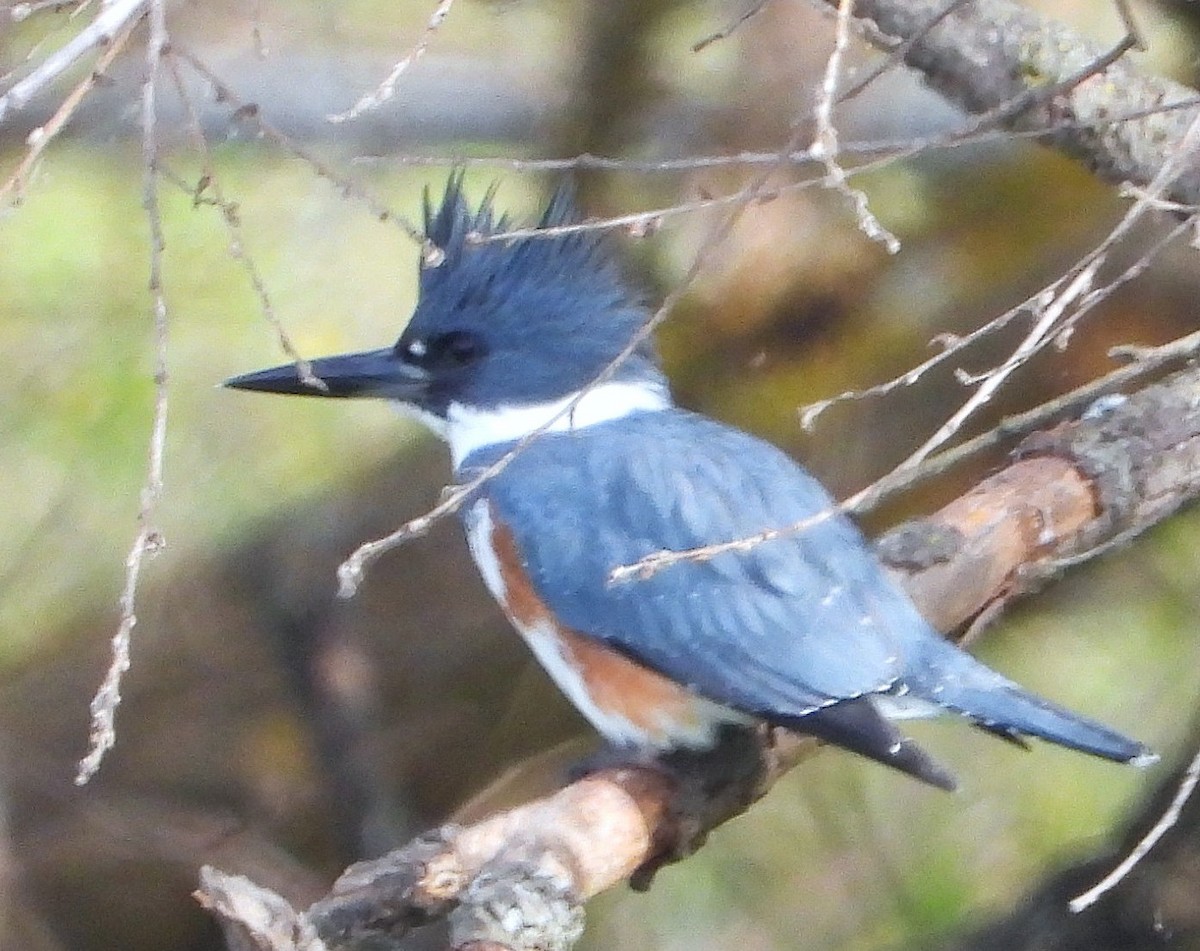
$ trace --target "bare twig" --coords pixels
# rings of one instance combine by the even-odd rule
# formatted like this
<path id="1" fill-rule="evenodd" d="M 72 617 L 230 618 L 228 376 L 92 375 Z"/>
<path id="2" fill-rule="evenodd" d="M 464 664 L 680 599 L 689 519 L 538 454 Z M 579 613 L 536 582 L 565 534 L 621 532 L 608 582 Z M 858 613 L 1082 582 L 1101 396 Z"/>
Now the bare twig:
<path id="1" fill-rule="evenodd" d="M 802 425 L 810 429 L 819 414 L 834 403 L 876 395 L 884 395 L 896 388 L 913 384 L 928 370 L 982 337 L 1008 324 L 1016 314 L 1028 309 L 1041 312 L 1041 317 L 1011 357 L 1002 365 L 975 379 L 984 382 L 979 391 L 924 444 L 897 467 L 906 468 L 915 465 L 959 430 L 967 418 L 988 401 L 1001 381 L 1050 341 L 1065 341 L 1084 314 L 1091 310 L 1119 285 L 1144 269 L 1151 255 L 1146 255 L 1124 278 L 1097 291 L 1083 285 L 1089 283 L 1112 249 L 1147 211 L 1161 209 L 1164 201 L 1162 195 L 1188 166 L 1189 161 L 1200 148 L 1200 118 L 1199 114 L 1189 126 L 1177 151 L 1171 154 L 1145 190 L 1127 189 L 1137 200 L 1120 222 L 1100 243 L 1063 276 L 1025 302 L 964 337 L 956 338 L 941 352 L 890 381 L 865 390 L 847 392 L 802 408 Z M 1070 316 L 1053 325 L 1067 310 L 1059 304 L 1070 304 L 1079 300 Z M 1189 210 L 1175 203 L 1170 203 L 1176 209 Z"/>
<path id="2" fill-rule="evenodd" d="M 433 37 L 448 15 L 455 0 L 438 0 L 437 5 L 416 44 L 404 57 L 395 64 L 386 78 L 371 92 L 363 96 L 347 111 L 327 116 L 330 122 L 339 123 L 354 119 L 366 112 L 376 109 L 394 96 L 396 85 L 402 74 L 424 55 Z"/>
<path id="3" fill-rule="evenodd" d="M 1134 358 L 1131 363 L 1064 395 L 1023 413 L 1007 417 L 991 430 L 905 470 L 896 469 L 828 510 L 788 526 L 772 527 L 743 538 L 690 550 L 660 550 L 627 565 L 617 567 L 610 575 L 610 583 L 621 583 L 648 576 L 679 561 L 711 558 L 726 552 L 744 551 L 764 542 L 802 532 L 837 513 L 860 514 L 918 483 L 937 476 L 1015 436 L 1028 432 L 1053 419 L 1090 403 L 1103 395 L 1150 378 L 1168 366 L 1200 355 L 1200 330 L 1159 347 L 1125 349 L 1121 353 Z"/>
<path id="4" fill-rule="evenodd" d="M 744 24 L 758 14 L 770 4 L 771 0 L 755 0 L 731 22 L 725 27 L 705 37 L 693 44 L 692 52 L 697 53 L 702 51 L 710 45 L 728 38 Z"/>
<path id="5" fill-rule="evenodd" d="M 148 0 L 105 0 L 93 21 L 60 48 L 49 55 L 26 77 L 15 84 L 0 99 L 0 124 L 4 123 L 10 111 L 20 110 L 32 97 L 48 86 L 63 73 L 91 51 L 111 43 L 131 21 L 139 19 L 145 11 Z"/>
<path id="6" fill-rule="evenodd" d="M 155 405 L 146 483 L 142 491 L 138 519 L 140 528 L 126 562 L 125 586 L 120 601 L 121 621 L 112 642 L 113 658 L 104 680 L 91 703 L 92 724 L 88 752 L 80 762 L 75 780 L 78 785 L 86 784 L 98 769 L 106 753 L 116 743 L 115 714 L 120 701 L 121 676 L 129 668 L 131 632 L 136 624 L 136 593 L 144 557 L 161 551 L 163 539 L 151 523 L 162 492 L 168 402 L 167 342 L 168 338 L 167 307 L 162 284 L 162 254 L 165 245 L 158 202 L 157 98 L 161 61 L 169 42 L 165 19 L 165 0 L 149 0 L 150 38 L 147 50 L 147 71 L 142 100 L 144 181 L 143 202 L 150 229 L 150 265 L 149 288 L 152 300 L 155 347 Z"/>
<path id="7" fill-rule="evenodd" d="M 275 310 L 262 277 L 252 256 L 246 251 L 237 206 L 226 199 L 213 161 L 211 152 L 192 101 L 183 82 L 173 57 L 168 57 L 167 62 L 176 90 L 184 107 L 193 144 L 201 157 L 203 172 L 201 182 L 192 193 L 194 202 L 198 204 L 204 191 L 211 191 L 229 237 L 229 254 L 242 264 L 252 288 L 259 300 L 261 311 L 275 333 L 278 344 L 295 365 L 301 381 L 318 392 L 328 392 L 328 385 L 314 374 L 310 363 L 299 353 Z"/>
<path id="8" fill-rule="evenodd" d="M 1121 19 L 1127 35 L 1133 39 L 1135 49 L 1143 52 L 1148 49 L 1144 37 L 1129 5 L 1129 0 L 1114 0 L 1114 4 Z"/>
<path id="9" fill-rule="evenodd" d="M 479 243 L 506 243 L 516 240 L 538 239 L 547 240 L 577 233 L 623 229 L 631 233 L 640 233 L 666 219 L 709 209 L 742 205 L 746 200 L 744 188 L 725 195 L 706 197 L 649 210 L 549 227 L 514 228 L 494 235 L 471 234 L 467 239 Z M 756 201 L 771 200 L 781 195 L 816 187 L 828 187 L 828 178 L 823 177 L 761 187 L 756 194 Z M 802 151 L 794 148 L 773 163 L 766 157 L 746 164 L 767 165 L 766 178 L 791 161 L 799 161 L 801 155 L 809 155 L 812 161 L 817 161 L 817 146 Z M 846 178 L 882 169 L 892 164 L 902 156 L 888 155 L 882 158 L 842 171 Z"/>
<path id="10" fill-rule="evenodd" d="M 72 21 L 93 4 L 94 0 L 41 0 L 36 3 L 18 3 L 9 8 L 9 17 L 12 22 L 19 23 L 34 15 L 48 11 L 57 12 L 63 9 L 71 8 L 66 19 Z M 32 62 L 41 55 L 42 49 L 51 42 L 52 33 L 48 32 L 27 50 L 23 59 L 24 65 Z M 8 84 L 14 75 L 21 70 L 19 66 L 0 74 L 0 83 Z"/>
<path id="11" fill-rule="evenodd" d="M 1069 120 L 1016 132 L 994 128 L 1034 105 L 1070 90 L 1108 67 L 1128 49 L 1131 41 L 1127 38 L 1053 87 L 1022 92 L 973 120 L 967 128 L 948 135 L 921 138 L 895 143 L 859 143 L 850 147 L 855 155 L 879 157 L 848 169 L 839 165 L 836 175 L 843 184 L 851 177 L 877 171 L 926 151 L 1023 137 L 1034 138 L 1073 127 Z M 704 156 L 686 159 L 639 162 L 585 155 L 560 160 L 463 159 L 464 164 L 538 171 L 578 168 L 594 168 L 665 172 L 743 164 L 777 167 L 788 164 L 824 163 L 825 147 L 819 140 L 807 149 L 795 149 L 786 155 L 771 153 L 740 153 L 735 156 Z M 654 209 L 548 228 L 519 228 L 495 235 L 474 237 L 483 243 L 532 238 L 549 239 L 578 232 L 623 229 L 635 231 L 666 219 L 739 202 L 740 191 L 722 196 L 710 197 Z M 1200 99 L 1194 98 L 1182 102 L 1163 104 L 1121 117 L 1108 116 L 1090 124 L 1089 128 L 1138 121 L 1153 115 L 1200 107 Z M 762 197 L 815 187 L 838 187 L 827 172 L 825 177 L 784 184 Z M 388 161 L 417 165 L 444 164 L 443 159 L 397 156 Z M 847 149 L 839 146 L 835 135 L 833 143 L 839 155 L 847 154 Z"/>
<path id="12" fill-rule="evenodd" d="M 176 45 L 171 52 L 184 60 L 211 85 L 220 99 L 230 104 L 236 118 L 250 121 L 270 140 L 311 167 L 316 174 L 335 185 L 344 195 L 356 198 L 364 204 L 372 215 L 381 222 L 393 222 L 410 238 L 422 246 L 426 243 L 422 231 L 404 217 L 392 211 L 387 205 L 370 193 L 360 184 L 342 175 L 301 146 L 263 117 L 258 107 L 243 100 L 193 53 Z"/>
<path id="13" fill-rule="evenodd" d="M 841 403 L 885 396 L 899 388 L 914 385 L 929 371 L 983 338 L 1002 329 L 1020 315 L 1037 309 L 1038 301 L 1054 294 L 1057 287 L 1089 266 L 1129 230 L 1123 222 L 1057 280 L 1011 309 L 964 335 L 943 335 L 935 340 L 943 349 L 921 363 L 886 381 L 866 388 L 844 391 L 834 396 L 810 403 L 800 408 L 801 425 L 807 430 L 812 431 L 819 416 L 832 406 Z M 1062 331 L 1073 329 L 1078 320 L 1123 285 L 1140 276 L 1159 254 L 1195 225 L 1197 210 L 1171 204 L 1168 210 L 1190 214 L 1151 246 L 1134 264 L 1108 283 L 1083 295 L 1069 320 L 1050 339 L 1057 339 Z M 1144 201 L 1144 208 L 1163 210 L 1163 201 L 1139 190 L 1130 190 L 1130 195 Z"/>
<path id="14" fill-rule="evenodd" d="M 80 104 L 95 87 L 116 56 L 123 50 L 134 30 L 145 15 L 143 11 L 122 25 L 104 50 L 95 67 L 64 99 L 50 120 L 30 133 L 27 139 L 28 147 L 25 155 L 15 171 L 0 187 L 0 202 L 10 195 L 14 203 L 20 203 L 29 176 L 44 150 L 68 123 Z"/>
<path id="15" fill-rule="evenodd" d="M 37 0 L 37 2 L 17 2 L 8 8 L 7 15 L 14 22 L 22 22 L 32 16 L 49 10 L 54 11 L 60 10 L 67 6 L 73 6 L 78 8 L 72 12 L 72 17 L 76 14 L 79 8 L 88 4 L 91 0 Z"/>
<path id="16" fill-rule="evenodd" d="M 781 161 L 778 153 L 769 151 L 742 151 L 737 153 L 650 160 L 597 155 L 586 153 L 568 157 L 528 159 L 497 156 L 389 154 L 357 156 L 352 164 L 372 165 L 380 164 L 410 167 L 475 167 L 527 172 L 586 170 L 604 170 L 634 173 L 670 173 L 747 165 L 758 166 L 776 165 Z M 1056 117 L 1052 124 L 1026 129 L 996 129 L 988 122 L 973 121 L 968 127 L 950 133 L 903 139 L 867 140 L 838 143 L 841 157 L 866 158 L 899 161 L 930 151 L 954 149 L 962 146 L 1043 138 L 1048 132 L 1069 128 L 1080 129 L 1084 124 L 1078 120 Z M 1200 107 L 1200 97 L 1164 103 L 1088 121 L 1087 128 L 1108 128 L 1166 114 Z M 787 165 L 808 165 L 818 161 L 810 149 L 799 149 L 784 159 Z M 848 175 L 885 168 L 881 163 L 866 168 L 847 168 Z"/>
<path id="17" fill-rule="evenodd" d="M 834 49 L 828 58 L 815 112 L 816 132 L 811 150 L 825 165 L 827 186 L 843 195 L 852 204 L 860 230 L 869 238 L 882 244 L 890 254 L 897 254 L 901 248 L 898 239 L 882 225 L 870 210 L 865 193 L 848 185 L 847 173 L 838 160 L 838 135 L 832 119 L 844 54 L 849 42 L 851 19 L 853 15 L 854 0 L 839 0 Z"/>
<path id="18" fill-rule="evenodd" d="M 919 447 L 895 468 L 900 471 L 915 467 L 933 451 L 951 439 L 978 410 L 987 404 L 1012 373 L 1025 364 L 1028 360 L 1050 336 L 1068 308 L 1091 288 L 1102 258 L 1098 256 L 1077 273 L 1063 289 L 1047 296 L 1031 329 L 1016 348 L 1002 364 L 982 376 L 978 389 Z"/>
<path id="19" fill-rule="evenodd" d="M 1131 852 L 1113 870 L 1094 886 L 1069 901 L 1068 908 L 1074 914 L 1080 913 L 1093 905 L 1118 884 L 1137 866 L 1162 838 L 1178 821 L 1184 807 L 1200 781 L 1200 752 L 1197 752 L 1189 764 L 1170 804 L 1159 819 L 1145 836 L 1141 838 Z"/>
<path id="20" fill-rule="evenodd" d="M 946 7 L 932 16 L 924 26 L 920 28 L 893 49 L 888 52 L 883 62 L 873 69 L 851 86 L 839 93 L 836 102 L 840 104 L 855 98 L 882 75 L 902 64 L 912 47 L 924 37 L 936 26 L 968 0 L 952 0 Z"/>
<path id="21" fill-rule="evenodd" d="M 802 427 L 807 431 L 812 431 L 819 417 L 830 407 L 842 403 L 886 396 L 900 388 L 914 385 L 920 381 L 928 371 L 947 361 L 951 356 L 963 352 L 972 344 L 1004 328 L 1028 306 L 1029 301 L 1013 308 L 964 335 L 941 334 L 932 342 L 941 348 L 930 357 L 893 378 L 869 387 L 844 391 L 834 396 L 815 401 L 800 407 L 799 412 Z"/>
<path id="22" fill-rule="evenodd" d="M 965 335 L 943 336 L 936 341 L 942 345 L 942 350 L 921 363 L 882 383 L 866 388 L 845 391 L 832 397 L 810 403 L 800 408 L 801 424 L 807 430 L 812 430 L 818 417 L 827 409 L 839 403 L 885 396 L 899 388 L 914 385 L 932 368 L 943 363 L 951 356 L 965 351 L 968 346 L 1008 325 L 1014 318 L 1034 308 L 1038 298 L 1049 294 L 1061 283 L 1060 279 L 1020 304 Z M 1198 214 L 1192 209 L 1192 215 L 1183 220 L 1152 245 L 1136 262 L 1108 283 L 1091 291 L 1082 297 L 1071 318 L 1061 330 L 1073 328 L 1078 319 L 1091 310 L 1122 286 L 1140 276 L 1163 251 L 1194 226 Z M 1068 273 L 1088 265 L 1099 248 L 1092 251 Z M 1157 207 L 1161 203 L 1147 197 L 1148 207 Z M 1100 247 L 1106 247 L 1113 237 L 1111 232 Z M 1180 207 L 1181 212 L 1191 210 Z M 1106 377 L 1099 381 L 1104 384 Z"/>
<path id="23" fill-rule="evenodd" d="M 923 444 L 896 467 L 902 470 L 916 465 L 960 430 L 963 424 L 991 399 L 1002 384 L 1012 373 L 1053 340 L 1064 341 L 1084 314 L 1091 310 L 1104 296 L 1094 296 L 1092 285 L 1097 272 L 1113 248 L 1164 193 L 1200 150 L 1200 114 L 1191 124 L 1177 152 L 1170 156 L 1146 190 L 1099 246 L 1086 256 L 1081 263 L 1049 289 L 1038 318 L 1033 327 L 1005 362 L 982 376 L 978 390 Z M 1073 306 L 1076 311 L 1069 317 L 1065 316 Z"/>

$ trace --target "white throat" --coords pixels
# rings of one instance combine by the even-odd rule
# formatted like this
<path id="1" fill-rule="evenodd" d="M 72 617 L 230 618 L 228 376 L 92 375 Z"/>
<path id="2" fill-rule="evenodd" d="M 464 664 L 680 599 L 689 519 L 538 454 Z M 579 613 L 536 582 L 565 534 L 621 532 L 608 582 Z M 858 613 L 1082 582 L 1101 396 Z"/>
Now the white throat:
<path id="1" fill-rule="evenodd" d="M 453 403 L 448 408 L 445 424 L 436 430 L 449 444 L 454 468 L 458 468 L 467 456 L 484 447 L 516 441 L 544 427 L 544 431 L 554 433 L 570 432 L 628 416 L 639 412 L 664 410 L 671 406 L 670 395 L 663 386 L 647 382 L 608 382 L 585 392 L 581 396 L 576 392 L 558 400 L 537 404 L 480 409 Z M 567 409 L 577 399 L 575 405 Z"/>

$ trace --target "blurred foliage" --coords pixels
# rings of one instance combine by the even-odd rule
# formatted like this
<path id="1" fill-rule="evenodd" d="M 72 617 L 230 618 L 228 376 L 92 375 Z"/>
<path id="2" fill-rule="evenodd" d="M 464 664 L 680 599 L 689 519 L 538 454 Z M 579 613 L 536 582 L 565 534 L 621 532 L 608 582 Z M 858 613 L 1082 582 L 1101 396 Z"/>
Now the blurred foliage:
<path id="1" fill-rule="evenodd" d="M 370 842 L 441 817 L 515 758 L 581 728 L 510 638 L 488 639 L 498 620 L 475 581 L 452 573 L 463 554 L 446 532 L 392 556 L 372 585 L 377 604 L 327 608 L 332 566 L 348 546 L 437 497 L 414 427 L 380 406 L 256 398 L 214 388 L 226 376 L 284 360 L 215 209 L 166 184 L 163 191 L 171 385 L 166 494 L 157 515 L 170 547 L 149 567 L 134 661 L 151 669 L 122 718 L 123 745 L 105 774 L 117 789 L 224 817 L 289 854 L 259 849 L 271 870 L 326 875 L 336 849 L 313 828 L 347 820 L 329 750 L 364 752 L 349 774 L 396 798 L 370 814 L 383 830 Z M 886 379 L 923 359 L 935 334 L 966 331 L 1037 290 L 1106 232 L 1123 210 L 1118 199 L 1076 166 L 1028 145 L 998 144 L 930 154 L 862 178 L 875 211 L 905 242 L 894 260 L 859 234 L 842 199 L 808 187 L 750 209 L 663 332 L 663 351 L 681 400 L 799 451 L 839 493 L 859 487 L 887 470 L 962 402 L 964 391 L 948 370 L 889 397 L 831 408 L 810 436 L 799 429 L 797 406 Z M 37 696 L 60 718 L 68 681 L 72 716 L 56 726 L 54 808 L 66 808 L 65 769 L 83 743 L 87 686 L 99 680 L 146 465 L 153 356 L 138 151 L 127 143 L 91 136 L 52 148 L 21 207 L 0 212 L 0 404 L 0 538 L 0 651 L 12 668 L 12 697 Z M 1041 745 L 1028 755 L 952 722 L 912 728 L 963 780 L 964 792 L 947 797 L 841 753 L 819 755 L 642 897 L 618 889 L 591 905 L 586 948 L 912 947 L 1011 903 L 1050 862 L 1092 847 L 1137 798 L 1146 777 Z M 510 143 L 509 150 L 537 156 L 589 149 L 652 157 L 777 146 L 824 64 L 829 32 L 820 17 L 774 3 L 730 39 L 690 55 L 690 44 L 728 23 L 738 10 L 720 3 L 590 4 L 561 2 L 456 5 L 422 68 L 437 69 L 439 57 L 534 63 L 564 115 L 552 141 Z M 1196 515 L 1190 514 L 1026 602 L 978 647 L 987 660 L 1037 690 L 1171 750 L 1196 699 Z M 416 247 L 399 229 L 266 144 L 235 137 L 215 145 L 218 174 L 278 314 L 304 355 L 378 346 L 394 338 L 413 303 Z M 1059 353 L 1021 375 L 978 425 L 1103 373 L 1111 343 L 1165 341 L 1195 324 L 1196 268 L 1181 252 L 1110 303 Z M 273 57 L 316 45 L 360 57 L 364 90 L 422 27 L 431 4 L 374 2 L 257 4 L 260 29 Z M 591 212 L 655 207 L 739 187 L 743 173 L 712 171 L 671 176 L 581 175 Z M 716 217 L 706 212 L 665 220 L 659 233 L 628 250 L 653 298 L 679 282 Z M 174 29 L 195 42 L 245 50 L 254 10 L 229 2 L 180 5 Z M 417 220 L 421 188 L 444 173 L 337 160 L 392 208 Z M 361 723 L 325 728 L 300 648 L 311 649 L 339 690 L 362 697 Z M 527 218 L 549 178 L 471 171 L 473 194 L 502 177 L 499 205 Z M 1144 13 L 1164 70 L 1189 59 L 1192 40 L 1167 17 Z M 83 860 L 40 875 L 42 900 L 94 884 L 96 870 Z M 878 519 L 928 508 L 976 477 L 979 466 L 914 494 Z M 14 725 L 5 743 L 15 761 L 46 756 L 39 723 Z M 109 864 L 148 888 L 162 870 L 137 844 Z M 187 907 L 186 884 L 204 846 L 171 853 L 173 900 Z M 172 173 L 194 184 L 201 167 L 181 136 L 165 156 Z M 52 21 L 39 19 L 1 38 L 10 59 Z M 918 125 L 930 102 L 902 87 L 894 111 Z M 970 354 L 971 369 L 989 366 L 1016 338 L 1010 333 Z M 863 136 L 879 124 L 888 99 L 855 113 Z M 454 154 L 494 154 L 492 141 L 453 142 Z M 122 940 L 114 912 L 104 940 Z"/>

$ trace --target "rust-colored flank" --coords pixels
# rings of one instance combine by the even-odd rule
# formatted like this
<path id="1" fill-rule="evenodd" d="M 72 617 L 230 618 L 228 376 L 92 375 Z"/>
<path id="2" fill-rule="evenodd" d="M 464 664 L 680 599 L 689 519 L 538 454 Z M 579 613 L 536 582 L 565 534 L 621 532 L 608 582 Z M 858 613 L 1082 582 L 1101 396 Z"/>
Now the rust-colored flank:
<path id="1" fill-rule="evenodd" d="M 493 523 L 491 541 L 505 588 L 505 608 L 515 626 L 521 631 L 536 628 L 555 632 L 564 660 L 578 673 L 596 707 L 605 714 L 622 718 L 651 739 L 663 739 L 666 733 L 695 732 L 702 728 L 704 719 L 696 695 L 667 678 L 609 648 L 597 640 L 560 625 L 532 587 L 510 530 L 505 525 Z"/>

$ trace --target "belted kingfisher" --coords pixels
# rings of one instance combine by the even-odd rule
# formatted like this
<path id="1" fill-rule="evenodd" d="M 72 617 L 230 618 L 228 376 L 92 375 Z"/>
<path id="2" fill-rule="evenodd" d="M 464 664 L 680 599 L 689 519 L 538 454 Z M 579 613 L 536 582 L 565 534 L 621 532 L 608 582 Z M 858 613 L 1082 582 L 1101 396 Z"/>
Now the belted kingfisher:
<path id="1" fill-rule="evenodd" d="M 486 585 L 559 687 L 610 743 L 649 752 L 712 746 L 725 725 L 772 724 L 808 734 L 887 764 L 939 788 L 954 789 L 954 778 L 898 730 L 894 719 L 947 711 L 1018 744 L 1028 735 L 1111 760 L 1143 765 L 1155 758 L 1142 744 L 1031 694 L 942 638 L 886 574 L 854 523 L 839 514 L 745 550 L 671 564 L 650 575 L 614 583 L 612 571 L 663 549 L 691 549 L 797 523 L 835 508 L 835 502 L 815 479 L 780 450 L 746 433 L 674 406 L 651 341 L 642 342 L 603 382 L 592 384 L 647 325 L 649 310 L 630 290 L 602 239 L 581 231 L 525 240 L 477 240 L 505 232 L 509 221 L 494 214 L 491 191 L 478 207 L 468 204 L 456 173 L 437 207 L 425 193 L 425 231 L 430 248 L 420 267 L 418 305 L 395 346 L 311 361 L 323 389 L 304 383 L 292 364 L 235 377 L 227 386 L 274 393 L 392 400 L 415 414 L 449 444 L 456 478 L 465 483 L 541 427 L 501 471 L 478 487 L 462 509 L 470 549 Z M 540 219 L 541 228 L 576 221 L 570 191 L 560 188 Z"/>

